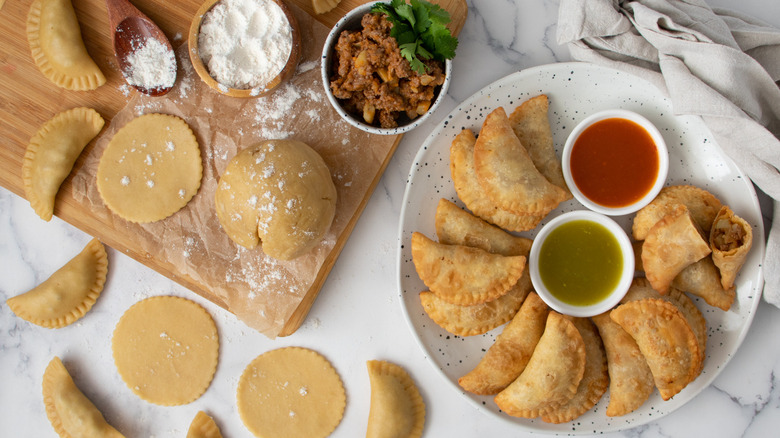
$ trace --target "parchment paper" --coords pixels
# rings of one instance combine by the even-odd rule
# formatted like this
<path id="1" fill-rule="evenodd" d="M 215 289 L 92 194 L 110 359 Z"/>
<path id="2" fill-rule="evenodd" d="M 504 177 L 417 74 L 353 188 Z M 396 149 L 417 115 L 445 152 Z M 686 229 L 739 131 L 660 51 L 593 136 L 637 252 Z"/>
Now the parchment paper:
<path id="1" fill-rule="evenodd" d="M 129 101 L 99 137 L 94 148 L 72 180 L 74 198 L 111 222 L 115 232 L 127 235 L 139 245 L 135 250 L 170 264 L 174 279 L 187 278 L 204 287 L 200 294 L 225 307 L 251 327 L 272 338 L 278 335 L 305 295 L 317 286 L 314 282 L 328 255 L 332 252 L 339 238 L 345 238 L 349 221 L 356 214 L 362 199 L 367 196 L 372 182 L 393 146 L 395 137 L 371 136 L 347 125 L 329 105 L 320 78 L 321 51 L 328 29 L 295 6 L 290 5 L 295 11 L 302 33 L 302 56 L 295 76 L 266 97 L 244 99 L 225 96 L 204 84 L 192 68 L 185 43 L 176 50 L 179 69 L 176 85 L 169 94 L 157 98 L 145 96 L 128 87 Z M 289 262 L 277 261 L 264 255 L 261 248 L 247 250 L 232 242 L 222 230 L 215 213 L 214 195 L 218 180 L 230 159 L 240 150 L 262 139 L 294 138 L 307 143 L 321 154 L 329 167 L 338 193 L 336 215 L 330 230 L 319 245 L 308 254 Z M 114 215 L 104 204 L 95 185 L 95 176 L 102 153 L 115 132 L 135 117 L 149 113 L 163 113 L 178 116 L 187 122 L 199 141 L 204 171 L 200 190 L 184 209 L 161 221 L 147 224 L 130 223 Z"/>

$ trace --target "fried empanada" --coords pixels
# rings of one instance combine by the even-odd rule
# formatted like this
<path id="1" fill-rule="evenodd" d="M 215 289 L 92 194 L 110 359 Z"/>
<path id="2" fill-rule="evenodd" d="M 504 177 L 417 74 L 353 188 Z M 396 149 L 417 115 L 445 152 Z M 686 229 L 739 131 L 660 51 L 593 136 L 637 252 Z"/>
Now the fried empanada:
<path id="1" fill-rule="evenodd" d="M 673 279 L 686 267 L 709 255 L 711 251 L 709 245 L 704 239 L 699 228 L 694 221 L 688 210 L 684 205 L 679 204 L 651 228 L 642 246 L 642 264 L 647 278 L 655 289 L 663 294 L 667 292 Z"/>
<path id="2" fill-rule="evenodd" d="M 417 388 L 410 376 L 401 366 L 384 361 L 371 360 L 367 362 L 371 391 L 370 406 L 366 438 L 402 437 L 407 438 L 419 438 L 422 434 L 425 418 L 425 406 Z"/>
<path id="3" fill-rule="evenodd" d="M 712 250 L 712 257 L 714 264 L 718 267 L 721 277 L 721 282 L 724 289 L 733 287 L 736 276 L 743 265 L 752 246 L 752 228 L 746 221 L 738 216 L 727 206 L 723 206 L 718 213 L 713 223 L 709 238 L 710 245 Z"/>
<path id="4" fill-rule="evenodd" d="M 721 206 L 720 200 L 712 194 L 705 190 L 694 186 L 686 185 L 676 185 L 663 188 L 652 202 L 638 211 L 633 221 L 633 237 L 638 240 L 644 240 L 652 227 L 665 216 L 674 210 L 677 205 L 681 204 L 687 207 L 693 219 L 706 235 L 709 235 L 711 226 Z"/>
<path id="5" fill-rule="evenodd" d="M 453 334 L 466 337 L 485 333 L 507 322 L 515 315 L 533 286 L 530 279 L 530 274 L 521 276 L 517 283 L 505 294 L 493 300 L 478 304 L 466 306 L 448 303 L 430 291 L 425 291 L 420 293 L 421 304 L 428 316 L 441 327 Z"/>
<path id="6" fill-rule="evenodd" d="M 496 394 L 505 388 L 511 383 L 522 373 L 543 333 L 549 309 L 534 291 L 527 296 L 520 309 L 497 338 L 495 342 L 487 351 L 475 368 L 458 380 L 459 385 L 467 391 L 480 395 L 491 395 Z"/>
<path id="7" fill-rule="evenodd" d="M 571 321 L 557 312 L 549 311 L 545 329 L 526 367 L 519 377 L 497 395 L 494 399 L 499 408 L 509 415 L 517 417 L 534 418 L 569 401 L 575 394 L 584 373 L 586 358 L 585 344 L 580 333 Z"/>
<path id="8" fill-rule="evenodd" d="M 637 409 L 648 399 L 654 388 L 653 376 L 645 359 L 634 339 L 618 324 L 612 321 L 608 312 L 591 317 L 598 329 L 606 351 L 609 379 L 609 401 L 606 411 L 606 415 L 612 417 L 625 415 Z"/>
<path id="9" fill-rule="evenodd" d="M 719 308 L 725 311 L 729 310 L 736 296 L 736 291 L 734 286 L 724 290 L 722 286 L 717 268 L 714 264 L 711 257 L 705 257 L 697 262 L 684 268 L 673 280 L 671 285 L 673 287 L 701 298 L 708 304 Z M 641 262 L 641 254 L 642 242 L 633 242 L 636 264 L 635 269 L 640 272 L 645 272 Z"/>
<path id="10" fill-rule="evenodd" d="M 490 113 L 485 119 L 474 147 L 474 163 L 477 179 L 488 198 L 500 208 L 521 215 L 546 215 L 567 198 L 566 191 L 550 182 L 537 170 L 526 149 L 514 133 L 503 108 L 499 107 Z"/>
<path id="11" fill-rule="evenodd" d="M 435 242 L 418 232 L 414 232 L 412 238 L 412 257 L 417 273 L 428 288 L 444 301 L 459 305 L 475 305 L 496 299 L 504 294 L 517 283 L 524 271 L 526 260 L 525 256 L 504 256 L 479 249 L 460 245 L 446 245 Z"/>
<path id="12" fill-rule="evenodd" d="M 644 299 L 621 304 L 610 312 L 610 317 L 626 331 L 635 341 L 646 360 L 653 375 L 654 382 L 664 401 L 679 393 L 698 373 L 700 368 L 700 358 L 697 339 L 685 317 L 675 305 L 661 299 Z"/>
<path id="13" fill-rule="evenodd" d="M 93 306 L 103 289 L 107 275 L 108 263 L 107 255 L 103 244 L 96 239 L 92 239 L 82 251 L 38 286 L 20 295 L 9 298 L 6 302 L 10 309 L 19 317 L 34 324 L 48 328 L 59 328 L 69 325 L 84 316 Z"/>
<path id="14" fill-rule="evenodd" d="M 44 373 L 42 387 L 43 399 L 47 416 L 57 434 L 63 438 L 90 437 L 113 438 L 123 438 L 122 434 L 109 424 L 106 421 L 101 413 L 94 405 L 79 389 L 75 384 L 67 370 L 59 358 L 55 356 L 48 365 Z"/>
<path id="15" fill-rule="evenodd" d="M 187 433 L 186 438 L 222 438 L 221 432 L 213 419 L 203 411 L 199 411 L 196 415 L 191 423 Z"/>
<path id="16" fill-rule="evenodd" d="M 629 289 L 621 302 L 622 303 L 649 298 L 654 299 L 662 299 L 675 305 L 686 319 L 697 340 L 700 364 L 702 365 L 705 358 L 707 333 L 706 320 L 691 299 L 678 289 L 671 287 L 667 294 L 662 295 L 652 287 L 649 281 L 645 278 L 638 277 L 633 280 Z"/>
<path id="17" fill-rule="evenodd" d="M 565 182 L 562 171 L 561 160 L 557 157 L 554 146 L 553 138 L 548 116 L 549 103 L 547 95 L 542 94 L 526 101 L 516 108 L 509 116 L 510 125 L 523 146 L 525 147 L 535 166 L 548 181 L 566 191 L 566 199 L 571 199 L 572 196 Z"/>
<path id="18" fill-rule="evenodd" d="M 450 152 L 450 168 L 454 186 L 458 196 L 471 211 L 477 216 L 504 229 L 512 231 L 524 231 L 534 229 L 545 215 L 518 215 L 502 209 L 497 206 L 487 197 L 478 181 L 474 165 L 474 147 L 477 139 L 470 129 L 464 129 L 452 142 Z"/>
<path id="19" fill-rule="evenodd" d="M 80 27 L 73 6 L 69 0 L 34 0 L 29 11 L 27 21 L 27 35 L 31 53 L 36 65 L 43 75 L 57 86 L 70 90 L 82 91 L 95 89 L 104 84 L 107 79 L 87 52 L 81 34 Z"/>
<path id="20" fill-rule="evenodd" d="M 512 235 L 457 207 L 454 203 L 442 198 L 437 207 L 435 219 L 436 234 L 440 243 L 463 245 L 482 249 L 491 253 L 507 256 L 523 255 L 527 257 L 533 240 L 527 238 Z"/>
<path id="21" fill-rule="evenodd" d="M 586 352 L 586 359 L 583 377 L 574 396 L 568 401 L 561 405 L 542 413 L 541 417 L 544 422 L 558 424 L 571 421 L 580 416 L 596 405 L 607 389 L 609 380 L 606 355 L 602 341 L 596 329 L 588 318 L 574 318 L 572 322 L 582 336 Z"/>
<path id="22" fill-rule="evenodd" d="M 104 120 L 94 109 L 79 107 L 58 113 L 44 124 L 31 139 L 24 156 L 22 168 L 22 177 L 25 194 L 36 214 L 46 221 L 50 220 L 54 210 L 55 198 L 60 186 L 70 173 L 76 160 L 84 148 L 100 131 L 104 125 Z"/>

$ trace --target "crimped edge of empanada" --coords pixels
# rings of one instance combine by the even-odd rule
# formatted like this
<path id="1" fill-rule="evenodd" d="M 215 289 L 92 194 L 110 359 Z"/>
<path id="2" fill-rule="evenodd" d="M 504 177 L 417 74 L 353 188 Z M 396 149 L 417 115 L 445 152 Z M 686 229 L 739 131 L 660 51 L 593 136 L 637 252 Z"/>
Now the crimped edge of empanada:
<path id="1" fill-rule="evenodd" d="M 690 185 L 675 185 L 663 188 L 652 202 L 638 211 L 633 220 L 632 229 L 632 235 L 637 240 L 644 240 L 650 230 L 656 223 L 673 210 L 679 204 L 685 205 L 690 211 L 694 220 L 707 235 L 710 230 L 710 226 L 721 206 L 721 201 L 711 193 L 704 189 Z"/>
<path id="2" fill-rule="evenodd" d="M 43 50 L 40 39 L 40 35 L 42 12 L 42 0 L 34 0 L 31 4 L 27 19 L 27 35 L 32 57 L 36 65 L 43 75 L 53 83 L 59 87 L 74 91 L 85 91 L 97 89 L 101 85 L 105 84 L 106 80 L 105 76 L 92 59 L 94 70 L 86 75 L 74 77 L 59 71 L 50 63 Z"/>
<path id="3" fill-rule="evenodd" d="M 21 305 L 16 298 L 25 294 L 9 298 L 6 302 L 10 309 L 19 317 L 34 324 L 47 328 L 61 328 L 71 324 L 82 317 L 92 308 L 103 289 L 107 277 L 108 263 L 107 254 L 104 245 L 95 237 L 85 247 L 82 251 L 41 284 L 26 293 L 31 293 L 56 276 L 58 272 L 66 269 L 77 257 L 90 257 L 94 258 L 95 276 L 94 283 L 85 289 L 83 300 L 77 305 L 70 309 L 66 315 L 58 318 L 48 319 L 41 318 Z M 65 285 L 69 287 L 73 285 Z"/>
<path id="4" fill-rule="evenodd" d="M 408 372 L 399 365 L 385 361 L 379 360 L 368 360 L 367 366 L 369 377 L 374 376 L 387 376 L 391 377 L 398 382 L 407 398 L 406 402 L 410 404 L 413 416 L 408 433 L 405 437 L 412 438 L 418 438 L 422 436 L 425 420 L 426 410 L 424 402 L 417 387 Z M 369 413 L 369 424 L 375 416 L 371 416 L 371 411 L 375 408 L 372 396 L 372 401 Z M 368 425 L 369 431 L 371 430 L 371 424 Z M 376 389 L 372 387 L 372 394 Z"/>
<path id="5" fill-rule="evenodd" d="M 203 411 L 199 411 L 193 419 L 187 433 L 186 438 L 221 438 L 223 437 L 219 428 L 213 418 L 211 417 Z"/>
<path id="6" fill-rule="evenodd" d="M 312 5 L 313 9 L 316 14 L 323 14 L 335 8 L 339 4 L 341 0 L 312 0 Z"/>
<path id="7" fill-rule="evenodd" d="M 45 147 L 48 135 L 55 129 L 64 124 L 79 123 L 84 123 L 83 127 L 90 130 L 91 137 L 83 145 L 78 154 L 74 154 L 73 161 L 69 165 L 69 173 L 82 150 L 98 134 L 105 124 L 104 120 L 98 112 L 93 109 L 85 107 L 77 107 L 57 114 L 46 122 L 42 126 L 31 139 L 26 149 L 22 165 L 22 174 L 23 188 L 32 208 L 39 217 L 46 221 L 51 219 L 54 209 L 54 199 L 44 201 L 34 188 L 35 166 L 40 153 Z M 60 186 L 62 181 L 57 181 Z"/>

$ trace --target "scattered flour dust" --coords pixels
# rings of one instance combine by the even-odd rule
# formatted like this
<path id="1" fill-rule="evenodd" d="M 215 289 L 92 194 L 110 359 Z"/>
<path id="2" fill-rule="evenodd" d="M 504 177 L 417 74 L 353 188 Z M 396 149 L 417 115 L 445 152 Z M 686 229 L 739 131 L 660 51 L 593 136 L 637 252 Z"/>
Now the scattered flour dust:
<path id="1" fill-rule="evenodd" d="M 129 66 L 123 73 L 130 84 L 150 90 L 158 88 L 169 88 L 174 85 L 176 78 L 176 61 L 174 53 L 168 46 L 153 38 L 149 38 L 144 41 L 134 39 L 130 41 L 133 49 L 126 58 Z"/>
<path id="2" fill-rule="evenodd" d="M 282 71 L 290 55 L 292 46 L 292 34 L 291 27 L 281 7 L 271 0 L 221 0 L 204 17 L 198 37 L 199 53 L 210 74 L 223 86 L 239 89 L 262 88 Z"/>

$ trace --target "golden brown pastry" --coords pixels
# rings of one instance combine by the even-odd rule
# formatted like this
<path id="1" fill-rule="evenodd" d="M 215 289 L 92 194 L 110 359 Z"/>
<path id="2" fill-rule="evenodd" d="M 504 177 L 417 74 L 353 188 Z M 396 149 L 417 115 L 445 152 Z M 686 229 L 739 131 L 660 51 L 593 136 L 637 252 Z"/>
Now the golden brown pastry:
<path id="1" fill-rule="evenodd" d="M 6 302 L 10 309 L 22 319 L 46 328 L 59 328 L 69 325 L 84 316 L 93 306 L 103 289 L 107 275 L 108 263 L 107 255 L 103 244 L 96 239 L 92 239 L 82 251 L 38 286 L 23 294 L 10 298 Z"/>
<path id="2" fill-rule="evenodd" d="M 86 146 L 100 131 L 104 125 L 104 120 L 94 109 L 79 107 L 58 113 L 43 125 L 30 140 L 25 153 L 22 169 L 22 177 L 25 194 L 35 212 L 44 220 L 49 221 L 53 214 L 56 195 L 62 183 L 70 173 L 76 160 Z"/>
<path id="3" fill-rule="evenodd" d="M 42 386 L 43 398 L 47 416 L 57 434 L 62 438 L 98 437 L 105 438 L 123 438 L 122 434 L 109 424 L 106 421 L 101 413 L 87 397 L 77 387 L 61 361 L 58 357 L 54 357 L 50 362 L 44 373 Z"/>
<path id="4" fill-rule="evenodd" d="M 633 237 L 638 240 L 644 240 L 652 227 L 665 216 L 673 211 L 680 204 L 684 205 L 689 211 L 694 221 L 706 235 L 709 235 L 711 225 L 721 206 L 720 200 L 712 194 L 705 190 L 694 186 L 686 185 L 676 185 L 663 188 L 651 203 L 639 210 L 636 215 L 633 222 Z"/>
<path id="5" fill-rule="evenodd" d="M 367 362 L 368 371 L 371 389 L 370 408 L 367 429 L 366 438 L 418 438 L 422 436 L 425 418 L 425 405 L 414 382 L 406 371 L 400 366 L 384 361 L 371 360 Z"/>
<path id="6" fill-rule="evenodd" d="M 535 292 L 531 292 L 524 301 L 519 311 L 504 329 L 495 342 L 488 350 L 474 369 L 458 380 L 459 385 L 467 391 L 480 395 L 493 395 L 504 389 L 522 373 L 543 333 L 549 310 L 547 306 Z"/>
<path id="7" fill-rule="evenodd" d="M 45 77 L 58 86 L 70 90 L 92 90 L 104 84 L 106 80 L 103 74 L 87 52 L 82 39 L 79 24 L 70 0 L 34 0 L 29 10 L 27 22 L 27 37 L 35 64 Z"/>
<path id="8" fill-rule="evenodd" d="M 752 246 L 752 228 L 746 221 L 738 216 L 727 206 L 723 206 L 718 213 L 713 223 L 709 238 L 710 245 L 712 249 L 712 258 L 714 263 L 718 268 L 721 275 L 721 282 L 724 289 L 731 288 L 739 271 L 743 265 Z"/>
<path id="9" fill-rule="evenodd" d="M 552 311 L 548 314 L 545 329 L 525 369 L 516 380 L 498 394 L 494 399 L 499 408 L 509 415 L 526 418 L 534 418 L 569 401 L 575 394 L 584 374 L 586 355 L 584 342 L 578 330 L 570 320 L 556 312 Z"/>
<path id="10" fill-rule="evenodd" d="M 486 117 L 474 147 L 474 162 L 477 179 L 490 200 L 500 208 L 521 215 L 545 215 L 568 197 L 565 190 L 549 182 L 536 168 L 528 152 L 514 133 L 504 109 L 499 107 Z"/>

